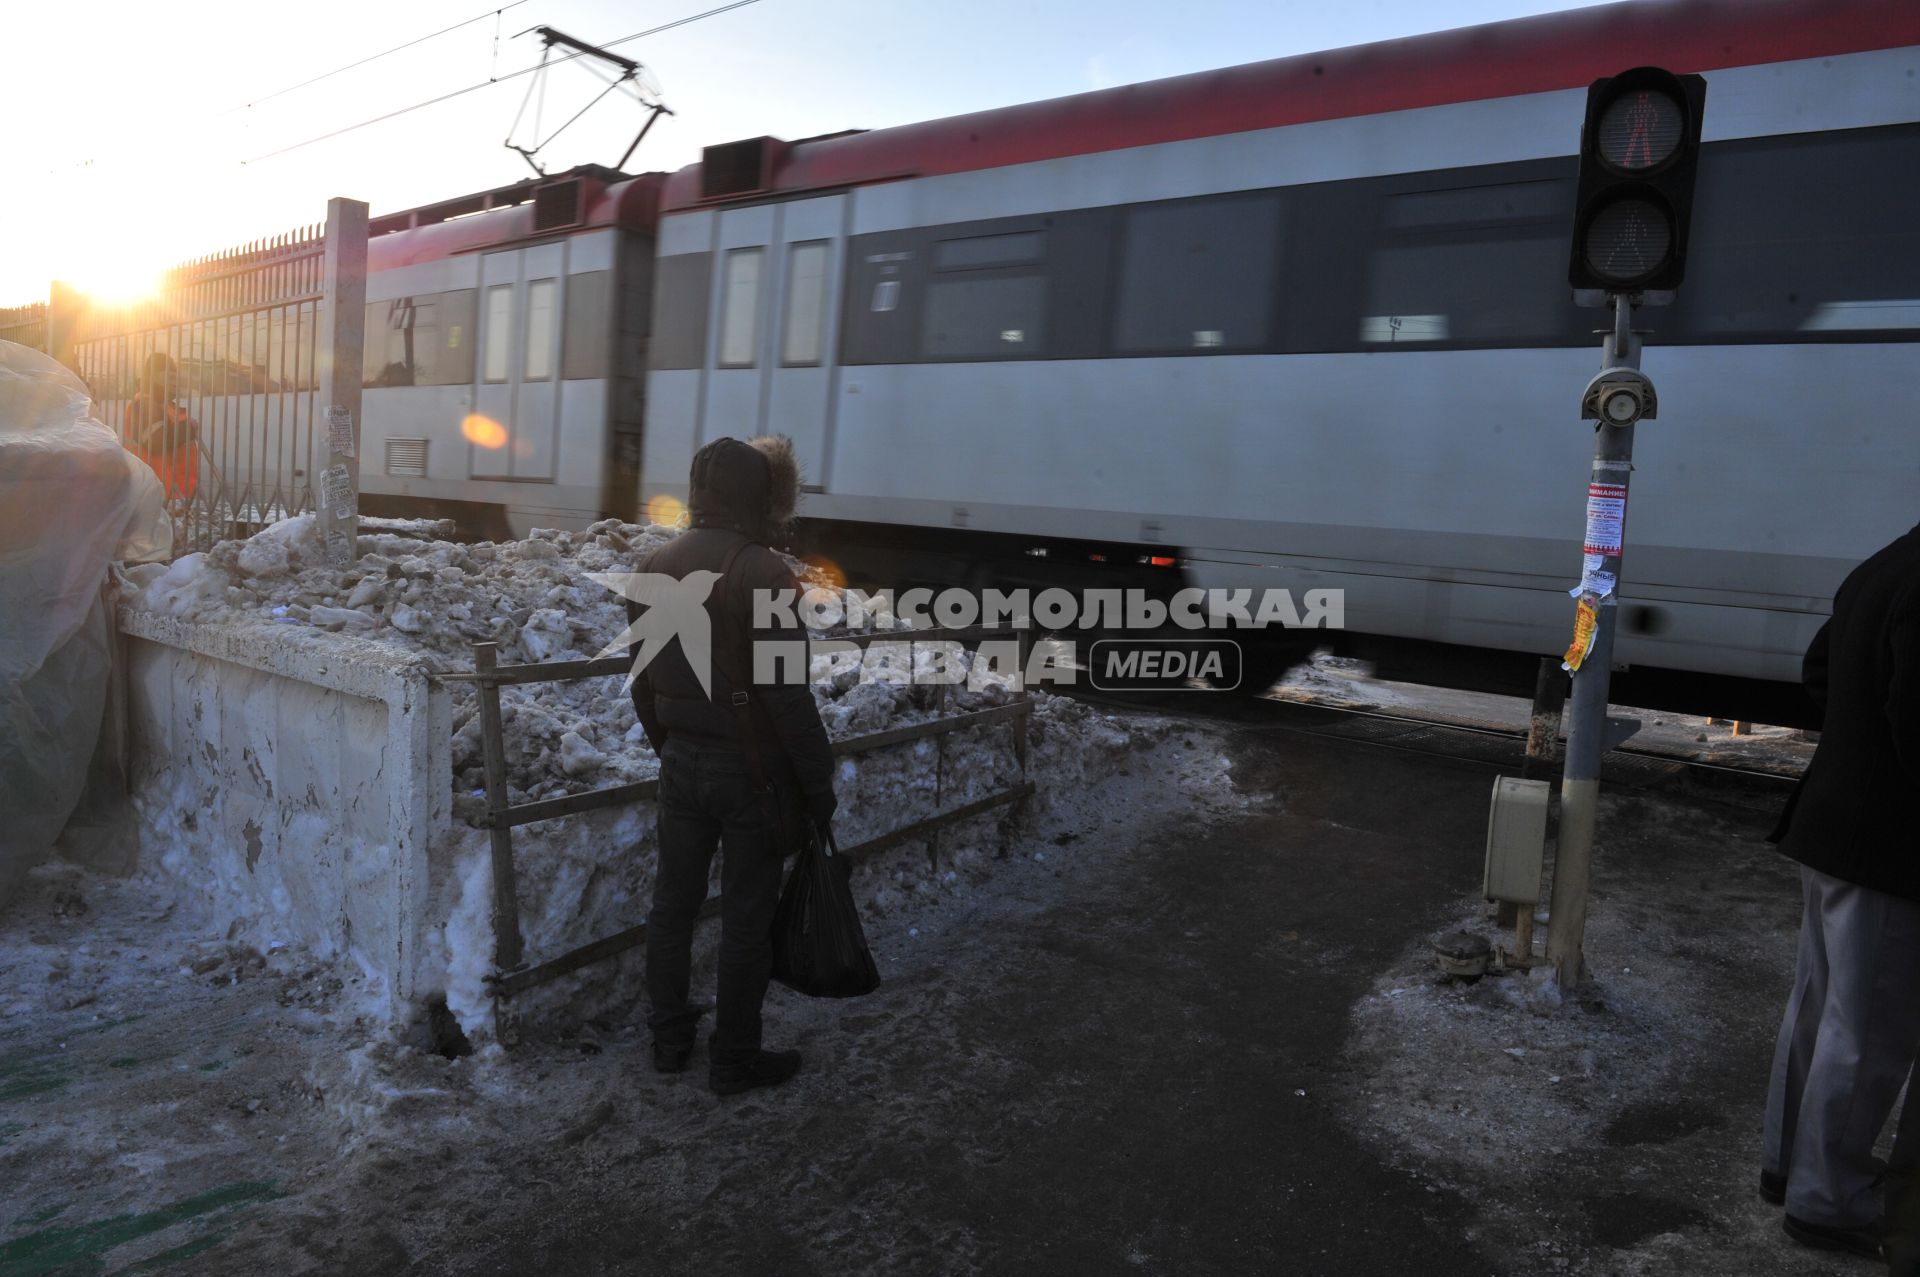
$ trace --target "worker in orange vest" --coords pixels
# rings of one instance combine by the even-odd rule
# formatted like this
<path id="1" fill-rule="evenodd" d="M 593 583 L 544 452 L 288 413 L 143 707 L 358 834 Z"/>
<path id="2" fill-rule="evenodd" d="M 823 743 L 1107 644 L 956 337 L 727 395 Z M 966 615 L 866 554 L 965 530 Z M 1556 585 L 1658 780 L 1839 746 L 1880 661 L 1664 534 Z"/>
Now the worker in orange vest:
<path id="1" fill-rule="evenodd" d="M 141 380 L 141 389 L 126 405 L 123 421 L 123 442 L 128 449 L 152 468 L 160 480 L 169 499 L 191 500 L 197 490 L 199 437 L 199 424 L 181 407 L 174 402 L 177 385 L 177 372 L 171 357 L 157 350 L 148 357 Z"/>

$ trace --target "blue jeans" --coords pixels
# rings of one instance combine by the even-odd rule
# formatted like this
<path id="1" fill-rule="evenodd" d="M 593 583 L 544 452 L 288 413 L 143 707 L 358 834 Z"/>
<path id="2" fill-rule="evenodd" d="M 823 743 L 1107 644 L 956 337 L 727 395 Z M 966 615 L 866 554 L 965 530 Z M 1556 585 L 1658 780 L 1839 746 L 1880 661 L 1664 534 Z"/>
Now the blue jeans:
<path id="1" fill-rule="evenodd" d="M 761 1006 L 770 980 L 771 926 L 782 883 L 782 857 L 789 851 L 774 812 L 791 809 L 795 797 L 789 786 L 777 786 L 771 799 L 755 792 L 744 757 L 735 749 L 670 739 L 661 761 L 658 832 L 659 859 L 646 939 L 646 977 L 650 1004 L 649 1025 L 657 1044 L 691 1046 L 700 1014 L 688 1005 L 692 935 L 697 915 L 707 896 L 710 867 L 716 848 L 723 849 L 717 1009 L 710 1068 L 749 1062 L 762 1044 Z M 787 828 L 803 828 L 790 813 Z"/>

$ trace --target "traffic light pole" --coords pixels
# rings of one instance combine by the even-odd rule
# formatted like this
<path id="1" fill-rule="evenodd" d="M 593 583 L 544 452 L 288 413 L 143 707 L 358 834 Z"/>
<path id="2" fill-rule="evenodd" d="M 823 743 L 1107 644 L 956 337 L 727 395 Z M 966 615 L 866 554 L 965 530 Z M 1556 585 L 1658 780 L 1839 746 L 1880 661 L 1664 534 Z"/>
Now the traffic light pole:
<path id="1" fill-rule="evenodd" d="M 1595 612 L 1591 646 L 1574 671 L 1546 954 L 1564 990 L 1576 985 L 1583 976 L 1583 938 L 1587 911 L 1601 762 L 1608 727 L 1607 707 L 1617 614 L 1627 490 L 1630 481 L 1635 419 L 1614 425 L 1603 411 L 1598 416 L 1595 453 L 1591 473 L 1580 598 Z M 1627 294 L 1613 294 L 1614 327 L 1603 343 L 1603 370 L 1639 368 L 1640 342 L 1630 326 L 1634 302 Z"/>

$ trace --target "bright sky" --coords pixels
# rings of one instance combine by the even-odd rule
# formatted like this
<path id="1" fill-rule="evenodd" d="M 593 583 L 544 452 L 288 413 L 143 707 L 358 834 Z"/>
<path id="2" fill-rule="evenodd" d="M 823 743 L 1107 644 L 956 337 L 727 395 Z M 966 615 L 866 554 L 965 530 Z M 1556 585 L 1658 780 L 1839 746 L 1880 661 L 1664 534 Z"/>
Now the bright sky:
<path id="1" fill-rule="evenodd" d="M 45 298 L 49 278 L 64 278 L 104 295 L 135 295 L 173 262 L 323 219 L 328 196 L 366 199 L 376 215 L 513 181 L 532 172 L 501 144 L 532 82 L 545 79 L 544 129 L 549 132 L 602 87 L 579 63 L 505 81 L 346 135 L 272 156 L 279 149 L 539 62 L 538 24 L 600 44 L 716 7 L 727 0 L 518 0 L 497 15 L 480 0 L 342 0 L 280 6 L 237 0 L 157 4 L 123 0 L 15 6 L 0 67 L 10 103 L 7 173 L 0 202 L 0 307 Z M 853 127 L 881 127 L 1211 68 L 1574 7 L 1587 0 L 968 0 L 756 0 L 742 7 L 617 47 L 653 70 L 676 117 L 662 118 L 627 168 L 672 170 L 697 159 L 701 146 L 763 134 L 794 138 Z M 541 155 L 553 172 L 582 162 L 615 163 L 644 118 L 638 103 L 610 94 Z M 289 93 L 291 85 L 467 20 L 459 29 Z M 515 141 L 532 131 L 533 103 Z"/>

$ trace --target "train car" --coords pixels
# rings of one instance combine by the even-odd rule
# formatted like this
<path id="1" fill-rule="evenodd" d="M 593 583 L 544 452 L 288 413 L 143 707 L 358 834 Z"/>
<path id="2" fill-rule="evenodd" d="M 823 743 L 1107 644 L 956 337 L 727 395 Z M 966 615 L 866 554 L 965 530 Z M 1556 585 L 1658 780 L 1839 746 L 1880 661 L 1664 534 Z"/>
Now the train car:
<path id="1" fill-rule="evenodd" d="M 636 177 L 590 166 L 375 219 L 370 224 L 364 357 L 362 509 L 369 514 L 450 515 L 475 535 L 523 534 L 533 526 L 579 528 L 606 513 L 635 518 L 660 174 Z"/>
<path id="2" fill-rule="evenodd" d="M 534 526 L 579 528 L 608 513 L 636 518 L 656 214 L 664 174 L 634 175 L 587 166 L 371 219 L 364 324 L 360 508 L 367 514 L 451 516 L 473 536 L 523 535 Z M 201 429 L 198 494 L 216 525 L 237 530 L 310 502 L 325 442 L 314 426 L 319 303 L 317 278 L 322 240 L 314 227 L 205 258 L 171 272 L 161 298 L 95 313 L 70 289 L 57 348 L 89 383 L 102 419 L 120 424 L 151 354 L 165 353 L 175 370 L 174 392 Z M 45 307 L 0 313 L 33 340 L 46 340 Z"/>
<path id="3" fill-rule="evenodd" d="M 1539 657 L 1568 643 L 1592 431 L 1577 415 L 1608 315 L 1573 305 L 1567 277 L 1578 138 L 1588 83 L 1640 63 L 1705 74 L 1709 85 L 1686 282 L 1672 307 L 1637 311 L 1661 414 L 1639 428 L 1615 697 L 1653 707 L 1804 722 L 1797 665 L 1846 570 L 1920 517 L 1920 443 L 1912 384 L 1920 305 L 1920 6 L 1864 0 L 1666 0 L 1569 12 L 1221 70 L 910 126 L 791 142 L 765 137 L 714 148 L 667 181 L 660 205 L 642 493 L 680 496 L 692 451 L 720 434 L 789 433 L 808 468 L 810 541 L 861 578 L 887 583 L 1199 585 L 1344 589 L 1345 632 L 1317 637 L 1423 679 L 1524 691 Z"/>

